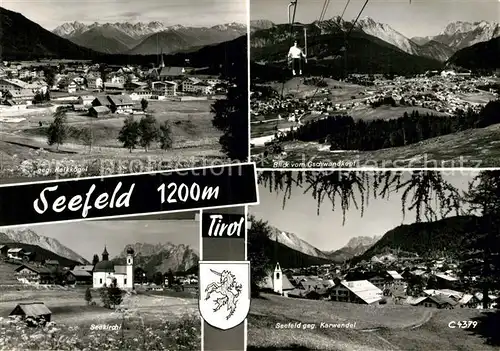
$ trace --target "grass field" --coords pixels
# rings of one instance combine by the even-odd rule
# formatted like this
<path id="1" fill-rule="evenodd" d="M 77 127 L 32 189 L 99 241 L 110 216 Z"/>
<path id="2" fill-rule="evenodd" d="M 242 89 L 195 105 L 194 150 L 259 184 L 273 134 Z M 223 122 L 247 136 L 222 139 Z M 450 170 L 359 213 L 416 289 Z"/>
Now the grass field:
<path id="1" fill-rule="evenodd" d="M 137 163 L 145 164 L 151 159 L 155 159 L 154 163 L 161 169 L 172 169 L 178 166 L 202 165 L 213 160 L 226 160 L 220 151 L 219 139 L 222 134 L 212 126 L 212 114 L 210 110 L 213 101 L 150 101 L 147 112 L 152 115 L 160 122 L 167 120 L 171 123 L 173 142 L 173 148 L 166 151 L 160 150 L 155 144 L 147 152 L 142 149 L 136 149 L 131 153 L 120 145 L 117 138 L 126 116 L 114 115 L 104 118 L 96 119 L 73 113 L 67 114 L 67 125 L 68 137 L 65 143 L 59 147 L 47 145 L 46 133 L 53 118 L 52 111 L 47 109 L 46 113 L 38 113 L 24 116 L 26 120 L 15 123 L 0 122 L 0 176 L 9 177 L 37 176 L 39 173 L 30 174 L 24 168 L 47 168 L 47 166 L 39 166 L 40 163 L 60 163 L 64 168 L 73 167 L 86 168 L 93 167 L 104 160 L 131 163 L 133 159 Z M 90 130 L 93 136 L 92 147 L 83 138 L 85 130 Z M 140 115 L 134 117 L 139 119 Z"/>
<path id="2" fill-rule="evenodd" d="M 479 311 L 467 309 L 451 310 L 438 310 L 396 305 L 370 306 L 326 301 L 298 300 L 264 294 L 262 298 L 252 300 L 251 310 L 248 320 L 248 334 L 249 350 L 358 350 L 362 351 L 397 350 L 425 351 L 432 350 L 480 350 L 485 351 L 499 349 L 486 344 L 485 338 L 468 330 L 448 328 L 449 321 L 473 320 L 485 314 Z M 352 328 L 320 328 L 321 323 L 350 323 Z M 301 328 L 284 329 L 277 327 L 277 323 L 285 323 L 301 322 Z M 313 330 L 311 324 L 316 326 Z"/>
<path id="3" fill-rule="evenodd" d="M 97 290 L 92 292 L 96 305 L 88 305 L 84 299 L 85 288 L 59 288 L 3 291 L 0 297 L 0 348 L 12 350 L 49 350 L 73 350 L 77 349 L 100 350 L 125 349 L 134 350 L 158 349 L 169 350 L 190 350 L 199 347 L 201 334 L 197 303 L 196 298 L 163 296 L 142 293 L 125 295 L 118 309 L 109 309 L 102 307 Z M 25 327 L 22 321 L 13 322 L 8 315 L 18 302 L 43 302 L 52 312 L 51 320 L 55 325 L 42 328 Z M 95 325 L 116 325 L 121 326 L 120 330 L 94 330 Z"/>
<path id="4" fill-rule="evenodd" d="M 344 167 L 349 167 L 347 163 L 357 167 L 427 167 L 431 168 L 442 167 L 497 167 L 500 156 L 500 123 L 486 128 L 474 129 L 430 139 L 414 144 L 402 147 L 389 148 L 373 151 L 355 151 L 333 152 L 328 151 L 326 146 L 317 143 L 289 142 L 283 145 L 286 155 L 278 159 L 292 163 L 297 167 L 303 163 L 309 164 L 309 167 L 328 167 L 324 164 L 331 164 L 345 160 Z M 258 167 L 272 167 L 276 159 L 262 157 L 263 147 L 252 148 L 253 160 L 257 162 Z"/>

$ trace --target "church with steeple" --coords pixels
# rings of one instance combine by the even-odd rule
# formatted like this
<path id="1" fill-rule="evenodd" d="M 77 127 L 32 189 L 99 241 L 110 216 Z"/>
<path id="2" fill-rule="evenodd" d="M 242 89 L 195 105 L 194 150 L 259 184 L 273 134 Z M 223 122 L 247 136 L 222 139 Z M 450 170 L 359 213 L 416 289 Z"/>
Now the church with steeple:
<path id="1" fill-rule="evenodd" d="M 102 260 L 95 265 L 93 271 L 93 288 L 99 288 L 106 287 L 116 283 L 116 286 L 122 289 L 133 289 L 134 285 L 133 276 L 134 260 L 134 251 L 131 247 L 127 249 L 126 265 L 116 265 L 111 261 L 109 261 L 109 254 L 105 246 L 102 255 Z"/>
<path id="2" fill-rule="evenodd" d="M 280 264 L 277 261 L 275 266 L 274 271 L 268 271 L 267 275 L 264 279 L 260 285 L 261 290 L 271 290 L 275 293 L 283 296 L 287 296 L 287 292 L 294 289 L 294 287 L 289 280 L 287 276 L 283 274 Z"/>

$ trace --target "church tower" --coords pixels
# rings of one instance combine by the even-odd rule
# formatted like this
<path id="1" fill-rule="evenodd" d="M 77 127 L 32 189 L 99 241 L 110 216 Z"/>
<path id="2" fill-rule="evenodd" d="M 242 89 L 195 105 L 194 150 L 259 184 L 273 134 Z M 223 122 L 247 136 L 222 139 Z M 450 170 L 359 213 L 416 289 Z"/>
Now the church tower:
<path id="1" fill-rule="evenodd" d="M 133 269 L 134 251 L 131 247 L 127 249 L 126 270 L 126 277 L 124 281 L 124 287 L 129 289 L 133 289 L 134 287 L 134 274 Z"/>
<path id="2" fill-rule="evenodd" d="M 160 63 L 159 67 L 162 68 L 166 67 L 165 66 L 163 55 L 163 52 L 161 48 L 160 59 Z"/>
<path id="3" fill-rule="evenodd" d="M 108 261 L 109 257 L 109 255 L 107 251 L 106 247 L 106 245 L 102 254 L 102 261 Z"/>
<path id="4" fill-rule="evenodd" d="M 282 271 L 280 266 L 278 262 L 277 263 L 274 271 L 273 280 L 273 289 L 275 293 L 280 293 L 278 294 L 283 295 L 283 284 Z"/>

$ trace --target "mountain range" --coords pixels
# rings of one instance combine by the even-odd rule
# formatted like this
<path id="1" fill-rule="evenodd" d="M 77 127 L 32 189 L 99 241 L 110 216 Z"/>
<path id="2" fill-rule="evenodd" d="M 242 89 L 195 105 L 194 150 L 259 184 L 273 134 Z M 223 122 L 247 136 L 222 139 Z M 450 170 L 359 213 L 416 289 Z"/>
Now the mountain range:
<path id="1" fill-rule="evenodd" d="M 150 55 L 161 52 L 168 54 L 232 40 L 247 33 L 246 25 L 235 23 L 231 23 L 207 27 L 187 27 L 179 25 L 167 26 L 160 22 L 143 23 L 139 22 L 134 24 L 127 22 L 107 23 L 101 24 L 96 22 L 88 25 L 79 22 L 63 23 L 52 31 L 56 35 L 68 39 L 78 45 L 100 52 L 113 54 Z"/>
<path id="2" fill-rule="evenodd" d="M 490 23 L 485 21 L 472 23 L 466 22 L 452 22 L 440 33 L 434 36 L 422 38 L 418 37 L 408 38 L 387 24 L 377 22 L 371 18 L 364 18 L 357 22 L 353 32 L 361 32 L 384 41 L 396 47 L 407 54 L 430 58 L 443 62 L 447 61 L 456 51 L 480 42 L 485 42 L 500 35 L 499 23 Z M 336 35 L 348 32 L 352 26 L 352 22 L 343 20 L 339 15 L 331 19 L 306 25 L 308 32 L 309 41 L 316 36 L 327 35 Z M 288 25 L 276 25 L 263 21 L 264 25 L 261 30 L 272 31 L 271 35 L 254 34 L 255 38 L 252 42 L 252 47 L 260 47 L 271 43 L 261 41 L 263 37 L 272 37 L 275 43 L 283 41 L 288 37 L 289 27 Z M 301 39 L 303 35 L 297 30 L 296 36 Z M 284 26 L 285 31 L 280 30 L 280 26 Z M 254 21 L 257 25 L 260 21 Z"/>
<path id="3" fill-rule="evenodd" d="M 88 264 L 89 262 L 84 258 L 72 250 L 61 244 L 58 240 L 40 235 L 30 229 L 12 230 L 8 229 L 0 232 L 0 242 L 4 244 L 7 243 L 20 243 L 34 245 L 49 251 L 64 258 L 78 262 L 82 264 Z"/>
<path id="4" fill-rule="evenodd" d="M 186 245 L 181 244 L 177 245 L 171 243 L 161 244 L 136 243 L 129 245 L 125 245 L 123 251 L 111 260 L 118 264 L 125 264 L 126 254 L 127 248 L 132 247 L 135 252 L 135 264 L 150 272 L 160 272 L 165 273 L 170 269 L 175 272 L 184 272 L 189 270 L 198 265 L 199 255 L 196 250 Z M 61 265 L 70 266 L 77 264 L 91 264 L 87 260 L 69 248 L 63 245 L 56 239 L 40 235 L 30 229 L 14 230 L 9 229 L 4 231 L 0 232 L 0 244 L 6 244 L 9 246 L 23 247 L 26 251 L 34 252 L 36 260 L 49 259 L 55 259 L 59 261 Z"/>
<path id="5" fill-rule="evenodd" d="M 176 272 L 185 272 L 198 265 L 199 257 L 198 253 L 191 247 L 183 244 L 177 245 L 171 243 L 159 244 L 135 243 L 135 244 L 127 246 L 113 261 L 120 264 L 125 264 L 127 252 L 127 248 L 132 247 L 135 253 L 134 264 L 149 272 L 158 272 L 165 273 L 169 270 Z"/>
<path id="6" fill-rule="evenodd" d="M 310 244 L 293 233 L 282 231 L 277 228 L 270 226 L 269 239 L 278 244 L 298 253 L 302 254 L 300 258 L 303 261 L 318 260 L 328 262 L 343 262 L 357 256 L 362 254 L 377 242 L 381 237 L 373 237 L 363 236 L 351 238 L 349 242 L 345 246 L 340 249 L 331 251 L 323 251 Z"/>
<path id="7" fill-rule="evenodd" d="M 363 260 L 370 260 L 375 257 L 389 253 L 397 256 L 398 252 L 413 256 L 440 255 L 444 252 L 451 254 L 459 252 L 466 238 L 478 231 L 480 218 L 473 216 L 454 216 L 431 222 L 416 223 L 398 226 L 388 231 L 382 236 L 361 236 L 352 238 L 345 246 L 337 250 L 329 251 L 322 251 L 292 233 L 284 232 L 272 227 L 269 238 L 272 242 L 268 247 L 279 246 L 276 250 L 269 249 L 266 254 L 273 260 L 279 260 L 283 267 L 291 268 L 330 262 L 341 263 L 350 260 L 357 262 Z"/>

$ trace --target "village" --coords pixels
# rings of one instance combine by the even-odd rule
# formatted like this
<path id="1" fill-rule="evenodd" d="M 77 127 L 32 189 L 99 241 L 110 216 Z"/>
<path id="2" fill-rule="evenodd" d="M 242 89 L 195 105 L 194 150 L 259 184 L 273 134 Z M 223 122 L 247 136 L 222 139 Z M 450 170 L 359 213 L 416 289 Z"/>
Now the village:
<path id="1" fill-rule="evenodd" d="M 364 261 L 354 264 L 334 264 L 314 265 L 302 268 L 287 269 L 283 268 L 277 263 L 274 270 L 264 279 L 260 286 L 262 290 L 290 298 L 331 301 L 370 305 L 395 305 L 445 309 L 464 308 L 483 309 L 484 296 L 481 292 L 464 290 L 465 283 L 458 276 L 458 262 L 446 258 L 424 259 L 417 256 L 411 257 L 402 257 L 389 253 L 381 256 L 374 256 L 371 261 Z M 499 291 L 488 296 L 487 309 L 494 309 L 500 304 Z M 475 280 L 480 277 L 468 277 L 468 279 Z"/>
<path id="2" fill-rule="evenodd" d="M 470 109 L 477 111 L 489 101 L 498 97 L 498 90 L 489 86 L 498 81 L 496 77 L 471 77 L 471 73 L 458 73 L 452 70 L 430 72 L 411 78 L 397 76 L 392 78 L 381 75 L 353 74 L 343 81 L 334 81 L 327 79 L 320 81 L 307 77 L 283 97 L 272 94 L 262 99 L 262 94 L 253 92 L 251 103 L 251 119 L 253 123 L 273 122 L 275 119 L 302 124 L 308 119 L 303 116 L 310 114 L 316 119 L 325 115 L 336 114 L 351 114 L 353 118 L 366 118 L 366 109 L 371 110 L 388 103 L 383 101 L 390 101 L 393 106 L 413 108 L 436 114 L 453 114 L 459 110 L 466 111 Z M 388 116 L 386 111 L 382 111 L 375 117 L 385 119 L 395 114 Z M 402 117 L 404 110 L 402 110 L 398 117 Z"/>
<path id="3" fill-rule="evenodd" d="M 0 123 L 2 127 L 0 146 L 4 155 L 0 167 L 0 178 L 95 175 L 99 172 L 120 173 L 148 168 L 150 170 L 179 168 L 178 163 L 198 165 L 224 158 L 220 144 L 221 131 L 214 126 L 212 121 L 214 117 L 211 107 L 215 101 L 226 98 L 227 82 L 203 68 L 192 68 L 187 60 L 182 67 L 165 66 L 162 55 L 158 55 L 157 62 L 146 67 L 136 65 L 114 66 L 83 61 L 51 60 L 28 62 L 4 62 L 0 66 Z M 127 137 L 120 137 L 126 125 L 131 125 L 131 129 L 138 129 L 140 122 L 154 128 L 150 141 L 142 143 L 137 133 L 129 132 Z M 55 123 L 57 132 L 50 138 L 49 131 Z M 134 163 L 129 160 L 133 150 L 133 156 L 138 155 Z"/>
<path id="4" fill-rule="evenodd" d="M 202 74 L 205 69 L 188 67 L 188 61 L 185 67 L 165 67 L 162 54 L 158 64 L 153 68 L 146 68 L 138 66 L 112 66 L 80 62 L 53 63 L 49 61 L 45 62 L 4 62 L 0 67 L 0 99 L 2 103 L 2 116 L 8 116 L 11 110 L 27 109 L 30 105 L 63 104 L 71 105 L 74 111 L 81 112 L 87 112 L 90 116 L 97 117 L 112 113 L 130 113 L 143 111 L 137 102 L 143 99 L 150 100 L 158 100 L 175 99 L 179 101 L 192 99 L 205 100 L 214 95 L 225 95 L 225 88 L 223 83 L 217 76 Z"/>
<path id="5" fill-rule="evenodd" d="M 29 286 L 48 286 L 53 285 L 81 286 L 97 288 L 110 285 L 113 278 L 110 274 L 101 277 L 96 273 L 101 272 L 107 273 L 116 272 L 112 269 L 117 268 L 116 273 L 125 274 L 124 278 L 116 278 L 120 287 L 132 289 L 137 285 L 142 286 L 144 290 L 162 291 L 168 287 L 176 286 L 176 289 L 197 290 L 198 279 L 196 274 L 188 274 L 176 275 L 171 271 L 152 274 L 139 267 L 130 272 L 127 271 L 133 268 L 133 249 L 130 254 L 130 259 L 126 266 L 112 266 L 106 248 L 104 248 L 101 261 L 93 265 L 65 265 L 54 259 L 44 259 L 38 254 L 29 252 L 22 248 L 14 245 L 2 244 L 0 248 L 0 255 L 4 266 L 10 266 L 14 272 L 11 281 Z"/>

